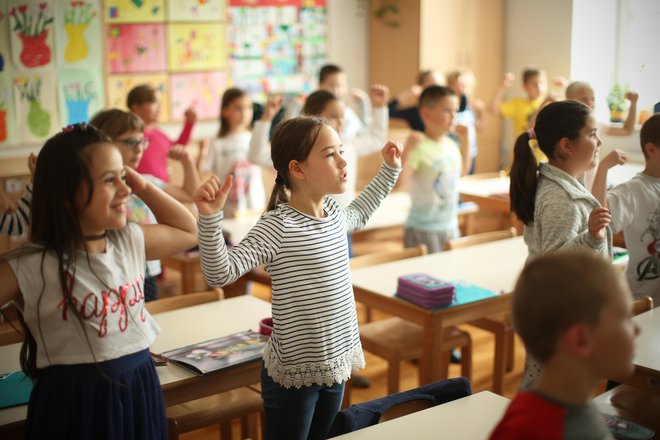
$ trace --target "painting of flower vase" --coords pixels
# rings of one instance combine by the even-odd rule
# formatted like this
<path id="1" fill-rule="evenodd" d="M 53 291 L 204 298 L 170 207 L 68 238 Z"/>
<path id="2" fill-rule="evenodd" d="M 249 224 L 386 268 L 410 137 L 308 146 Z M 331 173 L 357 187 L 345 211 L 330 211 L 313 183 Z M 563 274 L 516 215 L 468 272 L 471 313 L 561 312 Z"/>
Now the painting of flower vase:
<path id="1" fill-rule="evenodd" d="M 98 15 L 90 2 L 82 1 L 70 1 L 64 12 L 64 28 L 67 38 L 67 43 L 64 52 L 64 61 L 71 63 L 77 62 L 87 58 L 89 51 L 87 40 L 84 34 L 91 21 L 95 19 Z"/>
<path id="2" fill-rule="evenodd" d="M 51 49 L 47 41 L 49 33 L 49 26 L 53 23 L 53 18 L 47 10 L 47 3 L 40 3 L 37 5 L 29 5 L 21 5 L 10 9 L 10 16 L 12 20 L 12 30 L 21 42 L 21 46 L 19 59 L 26 68 L 33 68 L 46 65 L 51 62 Z"/>

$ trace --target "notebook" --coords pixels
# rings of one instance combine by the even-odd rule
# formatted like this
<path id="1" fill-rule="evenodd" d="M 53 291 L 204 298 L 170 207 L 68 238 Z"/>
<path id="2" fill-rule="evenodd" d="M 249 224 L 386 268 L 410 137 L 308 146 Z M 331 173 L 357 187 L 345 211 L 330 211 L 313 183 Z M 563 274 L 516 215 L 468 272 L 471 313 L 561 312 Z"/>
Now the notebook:
<path id="1" fill-rule="evenodd" d="M 7 408 L 15 406 L 27 404 L 33 387 L 32 381 L 21 371 L 14 371 L 16 372 L 5 373 L 6 375 L 4 379 L 0 380 L 0 408 Z"/>

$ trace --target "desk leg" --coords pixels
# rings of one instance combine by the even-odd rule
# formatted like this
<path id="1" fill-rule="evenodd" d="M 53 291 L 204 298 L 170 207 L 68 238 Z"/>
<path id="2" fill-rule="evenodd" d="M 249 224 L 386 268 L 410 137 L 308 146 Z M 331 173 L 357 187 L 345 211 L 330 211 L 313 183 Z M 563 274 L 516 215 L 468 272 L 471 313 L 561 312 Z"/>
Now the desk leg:
<path id="1" fill-rule="evenodd" d="M 442 380 L 448 378 L 449 357 L 448 353 L 442 351 L 442 345 L 443 331 L 442 322 L 438 319 L 429 318 L 424 326 L 423 337 L 423 355 L 420 363 L 419 376 L 420 386 L 428 384 L 438 380 Z"/>

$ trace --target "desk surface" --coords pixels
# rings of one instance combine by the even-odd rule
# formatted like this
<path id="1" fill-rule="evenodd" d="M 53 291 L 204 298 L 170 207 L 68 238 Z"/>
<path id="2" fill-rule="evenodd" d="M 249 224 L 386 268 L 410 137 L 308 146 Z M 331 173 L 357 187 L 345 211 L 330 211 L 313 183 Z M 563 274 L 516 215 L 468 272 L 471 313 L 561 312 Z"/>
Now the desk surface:
<path id="1" fill-rule="evenodd" d="M 636 342 L 636 351 L 633 363 L 637 366 L 656 372 L 656 375 L 660 375 L 660 308 L 656 308 L 636 316 L 633 318 L 636 324 L 639 325 L 641 331 Z"/>
<path id="2" fill-rule="evenodd" d="M 445 438 L 478 440 L 487 438 L 501 418 L 509 404 L 509 400 L 503 397 L 488 391 L 479 393 L 376 425 L 349 433 L 335 438 L 345 440 L 422 439 L 430 439 Z"/>
<path id="3" fill-rule="evenodd" d="M 458 279 L 462 279 L 478 286 L 498 292 L 503 291 L 508 292 L 512 291 L 517 277 L 523 266 L 528 254 L 527 249 L 522 237 L 517 237 L 465 248 L 432 254 L 354 270 L 352 272 L 353 285 L 360 288 L 378 293 L 384 296 L 393 297 L 396 291 L 398 276 L 413 273 L 426 273 L 448 281 Z"/>
<path id="4" fill-rule="evenodd" d="M 251 296 L 246 295 L 220 301 L 194 306 L 153 315 L 161 330 L 151 349 L 158 353 L 220 336 L 250 329 L 258 330 L 258 324 L 261 319 L 271 315 L 271 304 L 267 302 Z M 173 386 L 178 382 L 186 381 L 190 382 L 200 377 L 176 365 L 171 364 L 157 368 L 159 379 L 163 387 Z M 7 346 L 0 347 L 0 372 L 14 371 L 19 369 L 19 359 L 20 343 Z M 27 404 L 16 407 L 0 410 L 0 426 L 25 419 L 27 412 Z"/>

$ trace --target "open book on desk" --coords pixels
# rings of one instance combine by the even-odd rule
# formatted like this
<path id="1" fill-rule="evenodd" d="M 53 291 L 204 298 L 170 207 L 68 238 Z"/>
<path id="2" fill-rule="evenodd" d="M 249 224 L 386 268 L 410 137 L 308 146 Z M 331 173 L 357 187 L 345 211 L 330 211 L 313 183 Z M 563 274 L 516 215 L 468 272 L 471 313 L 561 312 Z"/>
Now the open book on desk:
<path id="1" fill-rule="evenodd" d="M 261 358 L 268 338 L 252 330 L 232 334 L 162 353 L 168 360 L 198 375 L 205 375 L 220 370 L 253 361 Z"/>

